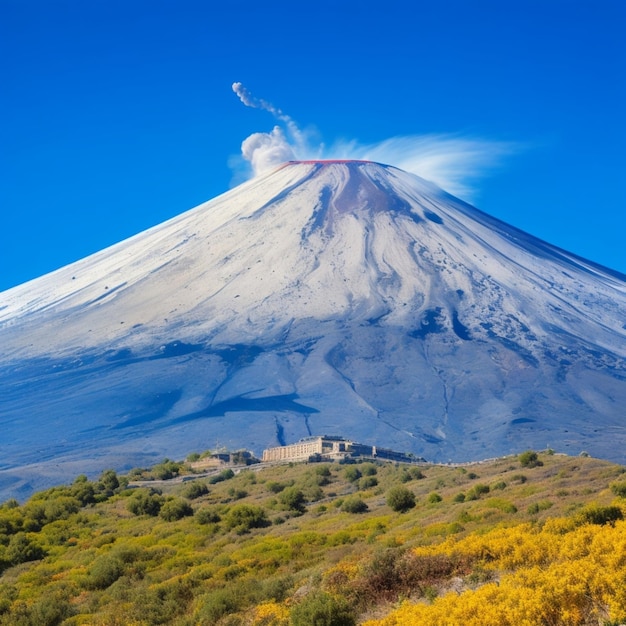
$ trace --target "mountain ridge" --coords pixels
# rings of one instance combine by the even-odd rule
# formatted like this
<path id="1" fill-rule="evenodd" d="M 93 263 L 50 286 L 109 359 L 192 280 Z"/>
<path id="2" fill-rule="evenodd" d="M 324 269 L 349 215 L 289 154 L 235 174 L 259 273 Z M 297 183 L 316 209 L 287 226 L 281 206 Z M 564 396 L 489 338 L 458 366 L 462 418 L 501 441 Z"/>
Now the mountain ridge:
<path id="1" fill-rule="evenodd" d="M 50 451 L 49 440 L 65 439 L 42 465 L 87 464 L 108 459 L 118 469 L 167 455 L 186 454 L 190 440 L 260 449 L 322 431 L 417 454 L 433 461 L 465 461 L 549 445 L 569 453 L 583 451 L 621 462 L 626 438 L 622 408 L 626 402 L 626 281 L 624 276 L 555 247 L 486 214 L 413 175 L 372 162 L 290 162 L 159 225 L 60 270 L 0 294 L 0 383 L 9 392 L 0 405 L 0 419 L 11 447 L 7 459 L 9 482 L 27 487 L 19 472 L 40 473 L 38 447 Z"/>

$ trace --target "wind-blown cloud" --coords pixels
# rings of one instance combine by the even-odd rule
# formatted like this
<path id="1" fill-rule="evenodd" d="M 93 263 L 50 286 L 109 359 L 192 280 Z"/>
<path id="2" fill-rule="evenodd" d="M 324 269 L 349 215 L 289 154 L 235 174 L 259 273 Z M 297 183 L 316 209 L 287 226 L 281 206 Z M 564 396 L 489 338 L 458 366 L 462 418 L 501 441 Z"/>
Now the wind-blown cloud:
<path id="1" fill-rule="evenodd" d="M 519 144 L 484 139 L 453 134 L 437 134 L 397 136 L 372 144 L 362 144 L 356 141 L 340 140 L 328 147 L 321 143 L 313 141 L 311 132 L 303 132 L 293 119 L 271 103 L 255 97 L 241 83 L 237 82 L 231 86 L 244 105 L 269 112 L 283 127 L 276 125 L 272 131 L 254 133 L 242 142 L 242 157 L 248 162 L 254 176 L 261 174 L 289 160 L 326 159 L 348 159 L 369 160 L 391 165 L 418 175 L 433 182 L 450 193 L 471 201 L 477 192 L 476 185 L 478 180 L 500 165 L 503 159 L 521 150 Z"/>
<path id="2" fill-rule="evenodd" d="M 374 144 L 362 145 L 355 142 L 339 142 L 332 147 L 333 158 L 353 158 L 374 161 L 398 167 L 433 182 L 450 193 L 469 200 L 476 195 L 476 182 L 490 171 L 500 166 L 504 158 L 520 151 L 520 145 L 510 142 L 496 141 L 451 134 L 418 135 L 398 136 Z"/>

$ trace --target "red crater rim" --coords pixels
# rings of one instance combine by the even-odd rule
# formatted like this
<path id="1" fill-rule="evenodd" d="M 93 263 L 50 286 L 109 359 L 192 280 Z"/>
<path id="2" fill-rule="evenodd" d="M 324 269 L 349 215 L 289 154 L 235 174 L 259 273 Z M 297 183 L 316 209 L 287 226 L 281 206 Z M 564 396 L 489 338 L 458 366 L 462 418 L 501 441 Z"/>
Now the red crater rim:
<path id="1" fill-rule="evenodd" d="M 312 160 L 300 160 L 288 161 L 287 164 L 323 164 L 346 163 L 363 163 L 370 164 L 375 162 L 367 160 L 349 159 L 314 159 Z"/>
<path id="2" fill-rule="evenodd" d="M 320 165 L 343 164 L 375 164 L 375 162 L 367 160 L 349 159 L 312 159 L 308 160 L 294 160 L 288 161 L 278 166 L 275 171 L 277 171 L 292 165 L 307 164 Z"/>

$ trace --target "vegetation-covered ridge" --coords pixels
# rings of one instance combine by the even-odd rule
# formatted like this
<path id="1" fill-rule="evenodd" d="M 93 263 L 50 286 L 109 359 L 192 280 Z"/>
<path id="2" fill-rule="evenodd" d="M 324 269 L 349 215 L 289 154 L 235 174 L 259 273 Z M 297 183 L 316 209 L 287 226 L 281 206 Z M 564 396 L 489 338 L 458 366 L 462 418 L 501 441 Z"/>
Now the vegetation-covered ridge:
<path id="1" fill-rule="evenodd" d="M 601 460 L 528 451 L 520 455 L 464 467 L 362 463 L 349 464 L 321 463 L 216 470 L 211 476 L 195 477 L 190 464 L 165 461 L 148 471 L 136 470 L 123 477 L 108 469 L 94 482 L 81 475 L 73 484 L 38 493 L 23 505 L 11 500 L 0 506 L 0 625 L 99 625 L 346 626 L 358 624 L 390 626 L 442 624 L 472 626 L 626 624 L 626 469 Z M 185 482 L 144 482 L 137 488 L 132 481 L 171 478 L 187 473 Z"/>

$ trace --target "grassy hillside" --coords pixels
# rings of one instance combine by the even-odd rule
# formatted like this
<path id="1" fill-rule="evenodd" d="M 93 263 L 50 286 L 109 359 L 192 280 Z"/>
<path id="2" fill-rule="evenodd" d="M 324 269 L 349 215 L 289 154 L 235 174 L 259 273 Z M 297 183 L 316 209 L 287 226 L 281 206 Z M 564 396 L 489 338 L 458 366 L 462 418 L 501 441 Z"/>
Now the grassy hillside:
<path id="1" fill-rule="evenodd" d="M 72 485 L 41 492 L 22 505 L 10 500 L 0 507 L 0 624 L 187 625 L 321 626 L 434 624 L 495 625 L 618 624 L 626 620 L 626 478 L 625 468 L 591 458 L 529 453 L 465 467 L 361 463 L 352 465 L 302 464 L 223 470 L 209 477 L 194 478 L 188 465 L 165 461 L 148 473 L 136 471 L 123 478 L 108 470 L 95 482 L 80 476 Z M 186 482 L 160 481 L 129 488 L 129 480 L 170 477 L 187 472 Z"/>

